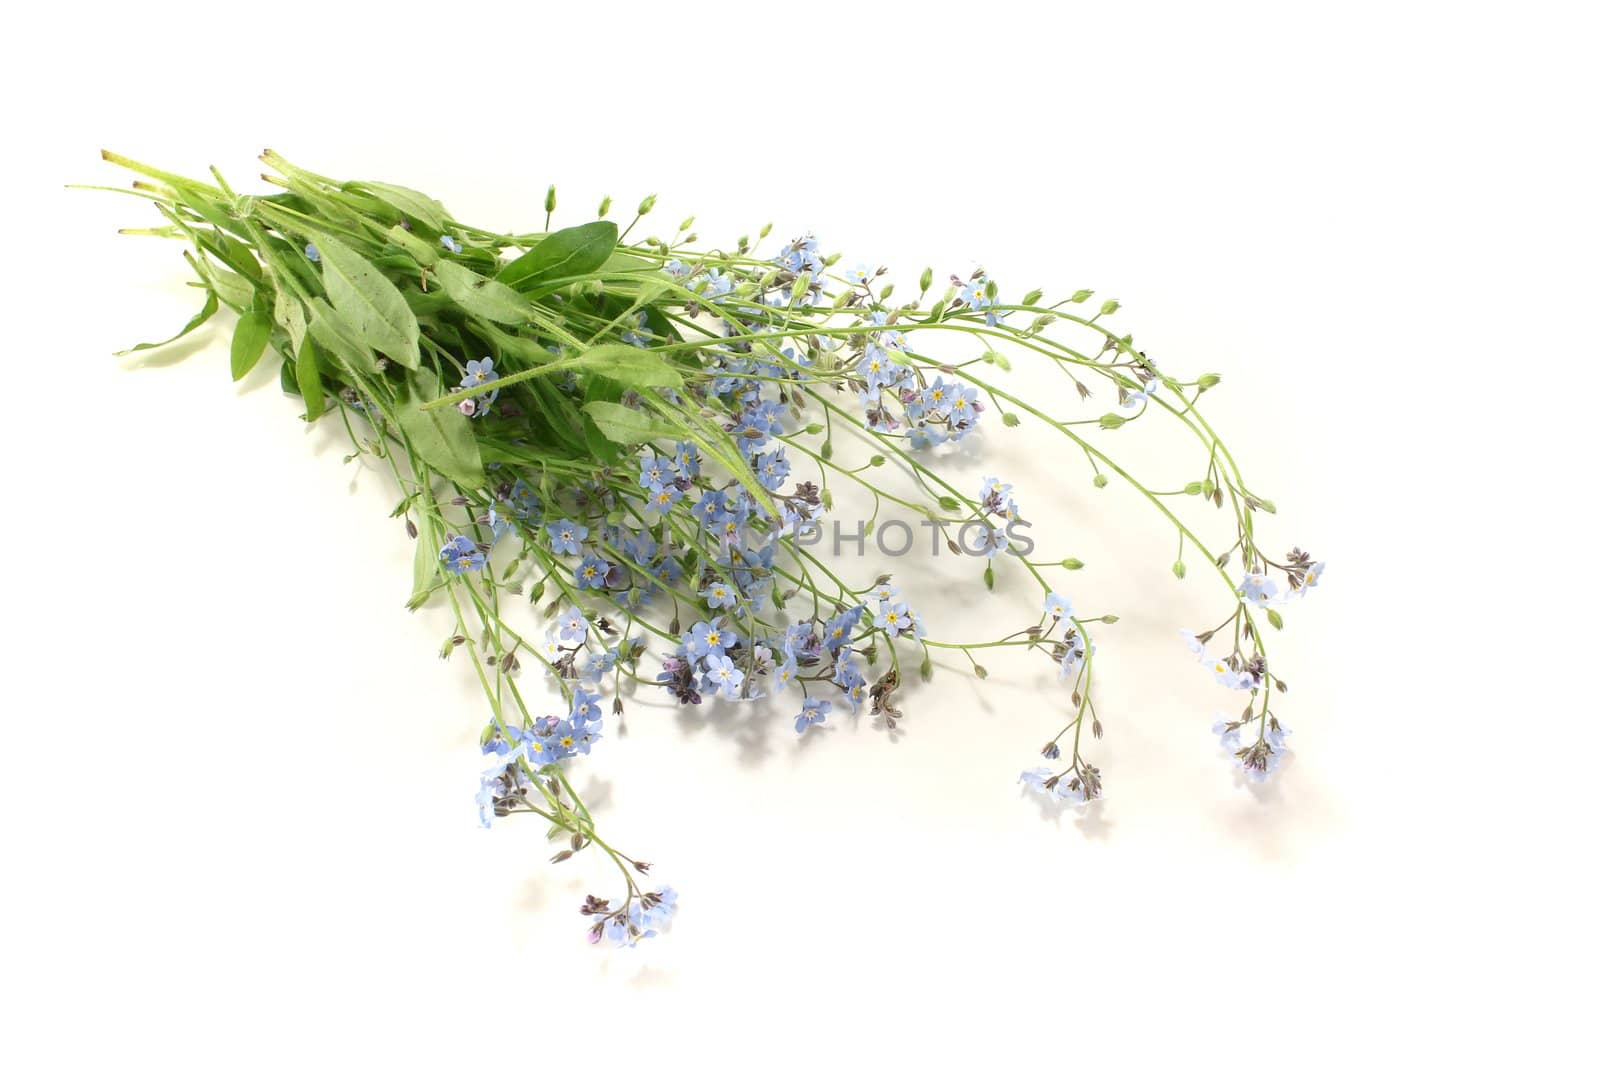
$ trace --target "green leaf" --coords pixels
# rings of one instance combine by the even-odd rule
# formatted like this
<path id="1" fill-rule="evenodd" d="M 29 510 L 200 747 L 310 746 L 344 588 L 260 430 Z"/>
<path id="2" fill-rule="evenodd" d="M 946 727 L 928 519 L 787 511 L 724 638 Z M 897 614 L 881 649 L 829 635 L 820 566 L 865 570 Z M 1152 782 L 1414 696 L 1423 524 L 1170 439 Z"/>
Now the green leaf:
<path id="1" fill-rule="evenodd" d="M 345 318 L 320 297 L 313 297 L 311 301 L 312 316 L 309 327 L 309 334 L 336 358 L 354 370 L 376 373 L 376 358 L 364 339 Z"/>
<path id="2" fill-rule="evenodd" d="M 286 359 L 280 364 L 280 386 L 285 395 L 300 396 L 300 391 L 296 376 L 296 365 L 293 361 Z"/>
<path id="3" fill-rule="evenodd" d="M 658 353 L 626 344 L 602 344 L 589 349 L 576 358 L 572 369 L 607 377 L 633 389 L 642 389 L 652 387 L 680 387 L 684 384 L 681 374 Z"/>
<path id="4" fill-rule="evenodd" d="M 499 356 L 514 358 L 535 366 L 556 361 L 559 355 L 533 339 L 505 332 L 486 322 L 474 321 L 467 324 L 469 329 L 496 349 Z"/>
<path id="5" fill-rule="evenodd" d="M 198 191 L 177 184 L 172 188 L 178 200 L 220 230 L 238 230 L 240 222 L 231 216 L 218 200 L 211 196 L 202 195 Z"/>
<path id="6" fill-rule="evenodd" d="M 529 383 L 531 396 L 548 432 L 567 447 L 572 454 L 579 455 L 593 451 L 585 437 L 591 424 L 584 420 L 580 411 L 574 410 L 568 397 L 545 380 L 534 380 Z M 535 420 L 529 420 L 536 427 L 540 424 Z"/>
<path id="7" fill-rule="evenodd" d="M 397 247 L 402 249 L 423 267 L 431 267 L 440 260 L 439 246 L 427 242 L 402 226 L 397 224 L 388 231 L 388 239 Z"/>
<path id="8" fill-rule="evenodd" d="M 298 352 L 304 343 L 308 329 L 305 308 L 297 298 L 281 288 L 276 291 L 273 307 L 273 320 L 290 337 L 292 350 Z"/>
<path id="9" fill-rule="evenodd" d="M 604 376 L 592 375 L 584 382 L 582 399 L 580 403 L 579 420 L 586 452 L 602 464 L 613 465 L 621 460 L 622 450 L 618 443 L 608 437 L 589 414 L 581 410 L 581 406 L 593 402 L 615 404 L 621 400 L 626 391 L 622 384 Z"/>
<path id="10" fill-rule="evenodd" d="M 417 458 L 463 489 L 481 488 L 486 480 L 481 458 L 469 419 L 451 406 L 431 411 L 420 410 L 422 404 L 440 395 L 439 384 L 431 369 L 422 369 L 411 377 L 410 386 L 400 398 L 396 408 L 396 417 Z"/>
<path id="11" fill-rule="evenodd" d="M 624 252 L 614 252 L 603 261 L 600 269 L 606 273 L 621 273 L 628 272 L 657 273 L 661 270 L 659 264 Z"/>
<path id="12" fill-rule="evenodd" d="M 273 326 L 271 319 L 257 311 L 253 311 L 239 318 L 232 340 L 230 358 L 232 380 L 238 381 L 245 377 L 259 361 L 270 338 Z"/>
<path id="13" fill-rule="evenodd" d="M 471 314 L 497 323 L 519 324 L 531 319 L 531 310 L 527 300 L 510 287 L 494 279 L 485 277 L 454 261 L 442 259 L 431 269 L 444 290 L 461 309 Z"/>
<path id="14" fill-rule="evenodd" d="M 440 576 L 439 559 L 440 548 L 433 523 L 425 518 L 418 531 L 414 568 L 412 595 L 406 605 L 409 610 L 416 610 L 424 604 L 438 584 Z"/>
<path id="15" fill-rule="evenodd" d="M 197 269 L 206 283 L 224 303 L 242 312 L 252 306 L 255 288 L 249 281 L 232 271 L 219 268 L 203 258 L 197 258 Z"/>
<path id="16" fill-rule="evenodd" d="M 418 191 L 402 186 L 378 182 L 351 182 L 345 184 L 344 189 L 354 192 L 365 193 L 380 200 L 402 214 L 436 231 L 444 231 L 447 226 L 447 213 L 440 202 Z"/>
<path id="17" fill-rule="evenodd" d="M 584 404 L 582 410 L 594 423 L 607 440 L 624 445 L 639 445 L 659 438 L 673 436 L 676 427 L 671 423 L 654 418 L 645 412 L 613 402 L 594 400 Z"/>
<path id="18" fill-rule="evenodd" d="M 199 245 L 238 274 L 252 282 L 260 282 L 263 278 L 262 268 L 250 247 L 218 231 L 202 231 L 194 231 L 194 238 Z"/>
<path id="19" fill-rule="evenodd" d="M 414 370 L 420 365 L 419 327 L 415 316 L 397 287 L 358 252 L 335 238 L 320 234 L 315 242 L 321 255 L 322 275 L 329 301 L 370 347 L 384 353 L 407 368 Z"/>
<path id="20" fill-rule="evenodd" d="M 208 290 L 203 307 L 173 336 L 163 341 L 137 344 L 130 348 L 116 352 L 115 356 L 122 356 L 136 352 L 162 347 L 178 340 L 190 333 L 206 322 L 218 310 L 219 304 L 215 291 Z"/>
<path id="21" fill-rule="evenodd" d="M 497 277 L 504 284 L 523 290 L 554 279 L 574 277 L 594 271 L 606 263 L 618 242 L 618 230 L 613 222 L 601 220 L 557 231 L 547 236 L 526 253 L 502 268 Z"/>
<path id="22" fill-rule="evenodd" d="M 306 408 L 306 421 L 313 422 L 325 412 L 325 398 L 322 385 L 316 345 L 312 343 L 302 347 L 295 361 L 295 379 Z"/>

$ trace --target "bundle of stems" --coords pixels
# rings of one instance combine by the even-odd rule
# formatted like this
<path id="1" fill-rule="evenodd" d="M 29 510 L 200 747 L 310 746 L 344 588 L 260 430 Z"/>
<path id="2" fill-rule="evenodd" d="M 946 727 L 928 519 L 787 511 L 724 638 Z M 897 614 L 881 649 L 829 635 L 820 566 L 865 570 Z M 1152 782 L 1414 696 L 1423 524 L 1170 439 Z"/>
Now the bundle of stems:
<path id="1" fill-rule="evenodd" d="M 237 381 L 272 354 L 284 391 L 300 398 L 306 421 L 337 417 L 360 458 L 390 470 L 401 492 L 394 514 L 417 544 L 410 607 L 443 600 L 454 623 L 441 655 L 467 658 L 489 708 L 478 803 L 484 826 L 516 813 L 544 820 L 558 861 L 594 847 L 621 873 L 620 893 L 583 901 L 591 941 L 632 944 L 665 928 L 677 903 L 671 888 L 647 888 L 649 866 L 608 842 L 565 772 L 638 686 L 658 687 L 683 704 L 793 697 L 797 733 L 820 727 L 831 714 L 865 712 L 895 730 L 907 671 L 929 677 L 935 655 L 962 656 L 982 678 L 974 648 L 1016 647 L 1043 656 L 1065 684 L 1067 715 L 1023 782 L 1055 803 L 1087 805 L 1102 794 L 1101 772 L 1086 758 L 1085 726 L 1098 738 L 1093 631 L 1116 616 L 1081 617 L 1059 585 L 1079 560 L 1036 561 L 1011 485 L 958 486 L 938 472 L 940 458 L 982 424 L 1037 421 L 1083 458 L 1097 484 L 1125 480 L 1177 534 L 1176 577 L 1187 575 L 1184 553 L 1221 582 L 1226 619 L 1183 638 L 1219 684 L 1248 695 L 1243 713 L 1214 727 L 1240 774 L 1259 780 L 1278 766 L 1287 736 L 1270 699 L 1287 688 L 1267 660 L 1262 627 L 1282 628 L 1278 606 L 1318 583 L 1323 565 L 1297 549 L 1275 561 L 1257 544 L 1256 518 L 1275 507 L 1254 491 L 1199 408 L 1220 377 L 1175 378 L 1107 324 L 1119 306 L 1082 290 L 1048 301 L 1039 289 L 1010 302 L 983 271 L 936 286 L 930 269 L 908 300 L 875 268 L 842 269 L 809 235 L 763 250 L 771 226 L 727 249 L 698 252 L 691 218 L 669 238 L 628 239 L 655 204 L 647 197 L 620 230 L 605 199 L 594 221 L 551 231 L 555 188 L 545 198 L 545 231 L 507 234 L 460 223 L 433 197 L 387 182 L 333 180 L 265 152 L 267 195 L 239 195 L 213 167 L 211 181 L 192 180 L 107 152 L 104 158 L 139 175 L 129 192 L 161 213 L 158 226 L 124 231 L 180 240 L 206 302 L 170 344 L 225 307 L 234 312 L 230 370 Z M 874 501 L 857 535 L 872 533 L 885 507 L 932 527 L 956 557 L 981 557 L 989 589 L 997 562 L 1022 568 L 1041 598 L 1008 634 L 968 642 L 935 638 L 889 574 L 856 588 L 825 561 L 819 533 L 841 482 Z M 1145 485 L 1104 444 L 1146 419 L 1174 421 L 1193 442 L 1194 482 L 1166 491 Z M 1057 370 L 1088 413 L 1072 419 L 1002 385 L 1014 358 Z M 1232 517 L 1231 544 L 1204 543 L 1181 508 L 1210 508 Z M 891 491 L 878 469 L 898 468 L 913 489 Z M 956 341 L 972 353 L 952 362 L 931 353 Z M 527 693 L 530 669 L 560 693 Z M 864 461 L 835 454 L 848 443 Z"/>

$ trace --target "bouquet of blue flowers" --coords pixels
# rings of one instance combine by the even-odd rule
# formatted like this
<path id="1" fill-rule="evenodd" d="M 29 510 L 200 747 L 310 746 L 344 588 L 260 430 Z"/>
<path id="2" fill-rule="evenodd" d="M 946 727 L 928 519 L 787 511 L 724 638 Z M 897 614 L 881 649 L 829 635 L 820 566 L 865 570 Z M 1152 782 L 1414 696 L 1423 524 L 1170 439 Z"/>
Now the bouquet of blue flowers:
<path id="1" fill-rule="evenodd" d="M 1189 651 L 1244 707 L 1214 729 L 1242 776 L 1261 780 L 1283 760 L 1288 732 L 1272 699 L 1287 687 L 1265 652 L 1264 631 L 1283 627 L 1279 607 L 1320 583 L 1324 565 L 1297 548 L 1275 560 L 1257 541 L 1256 518 L 1276 508 L 1252 489 L 1200 409 L 1218 375 L 1174 376 L 1108 324 L 1119 305 L 1082 290 L 1049 300 L 1038 288 L 1012 300 L 984 271 L 940 282 L 926 269 L 909 299 L 875 267 L 844 268 L 808 234 L 769 248 L 769 227 L 722 250 L 698 251 L 691 218 L 666 237 L 628 238 L 655 206 L 652 196 L 619 228 L 607 197 L 591 222 L 551 230 L 556 190 L 547 193 L 543 232 L 502 233 L 462 223 L 430 196 L 392 183 L 329 179 L 266 151 L 268 195 L 237 194 L 217 171 L 201 182 L 104 153 L 139 176 L 130 191 L 161 213 L 158 226 L 125 231 L 181 240 L 205 303 L 173 341 L 226 307 L 235 314 L 229 361 L 236 381 L 269 357 L 308 421 L 337 418 L 360 458 L 391 473 L 400 495 L 393 514 L 416 545 L 409 607 L 440 601 L 453 623 L 440 655 L 466 660 L 488 704 L 477 805 L 485 828 L 510 815 L 534 815 L 547 829 L 557 863 L 594 848 L 615 864 L 618 888 L 580 904 L 591 942 L 633 944 L 667 927 L 677 894 L 650 881 L 650 866 L 609 841 L 567 775 L 570 761 L 590 754 L 630 695 L 650 686 L 683 706 L 768 698 L 789 702 L 801 735 L 836 717 L 863 714 L 894 731 L 912 674 L 928 679 L 936 656 L 960 656 L 983 678 L 974 649 L 1012 647 L 1041 656 L 1064 684 L 1063 721 L 1020 782 L 1050 804 L 1090 806 L 1104 791 L 1085 738 L 1103 733 L 1094 693 L 1095 633 L 1117 617 L 1077 614 L 1064 586 L 1078 559 L 1036 560 L 1013 488 L 996 478 L 959 486 L 939 473 L 941 457 L 982 427 L 1036 421 L 1087 462 L 1097 486 L 1121 478 L 1177 533 L 1179 580 L 1192 562 L 1221 579 L 1221 622 L 1181 633 Z M 1039 591 L 1008 633 L 969 642 L 937 638 L 890 574 L 859 586 L 834 571 L 817 547 L 838 488 L 872 496 L 872 518 L 855 523 L 858 538 L 910 527 L 881 509 L 917 519 L 957 558 L 980 559 L 989 590 L 998 565 L 1017 567 Z M 1104 440 L 1146 419 L 1171 420 L 1193 440 L 1195 478 L 1180 489 L 1151 489 L 1109 454 Z M 1013 358 L 1053 369 L 1085 412 L 1076 418 L 1003 386 Z M 1181 510 L 1211 508 L 1232 520 L 1227 544 L 1205 542 Z M 877 471 L 893 466 L 915 489 L 895 491 Z M 968 347 L 960 359 L 939 358 L 934 340 Z"/>

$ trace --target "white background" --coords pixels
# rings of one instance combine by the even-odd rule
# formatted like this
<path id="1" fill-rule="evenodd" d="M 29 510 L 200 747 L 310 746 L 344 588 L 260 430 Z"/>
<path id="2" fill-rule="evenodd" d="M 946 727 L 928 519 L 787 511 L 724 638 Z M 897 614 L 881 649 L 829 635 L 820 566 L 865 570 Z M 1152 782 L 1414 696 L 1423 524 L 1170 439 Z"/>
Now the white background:
<path id="1" fill-rule="evenodd" d="M 873 7 L 821 4 L 465 9 L 145 5 L 24 15 L 6 68 L 7 531 L 12 578 L 4 618 L 4 1037 L 9 1062 L 311 1060 L 434 1062 L 571 1054 L 583 1062 L 908 1059 L 1397 1058 L 1588 1060 L 1594 929 L 1589 761 L 1592 528 L 1561 504 L 1591 481 L 1582 392 L 1592 363 L 1596 225 L 1592 64 L 1576 5 L 1274 5 Z M 162 357 L 114 360 L 111 351 L 171 332 L 197 305 L 174 246 L 114 234 L 155 219 L 138 201 L 61 188 L 67 181 L 121 183 L 100 147 L 197 175 L 211 162 L 246 187 L 266 145 L 319 172 L 408 183 L 486 227 L 537 227 L 544 185 L 559 184 L 562 223 L 657 192 L 662 231 L 690 212 L 708 246 L 771 222 L 898 275 L 988 268 L 1009 292 L 1094 288 L 1166 370 L 1224 374 L 1212 413 L 1251 476 L 1279 505 L 1266 539 L 1329 558 L 1327 583 L 1272 641 L 1297 755 L 1264 796 L 1236 786 L 1207 731 L 1221 694 L 1184 659 L 1173 632 L 1211 616 L 1217 590 L 1172 580 L 1160 519 L 1031 432 L 988 429 L 985 454 L 952 469 L 1013 480 L 1048 550 L 1090 561 L 1070 588 L 1084 609 L 1124 617 L 1102 636 L 1107 800 L 1091 819 L 1044 819 L 1013 783 L 1060 717 L 1061 692 L 1020 661 L 994 660 L 986 686 L 953 668 L 913 696 L 898 744 L 863 722 L 797 744 L 782 710 L 694 715 L 638 704 L 584 766 L 606 825 L 683 893 L 674 931 L 632 954 L 585 946 L 577 900 L 609 888 L 598 862 L 551 868 L 532 825 L 477 829 L 472 804 L 481 716 L 464 665 L 436 660 L 446 618 L 403 611 L 411 557 L 381 479 L 341 463 L 342 441 L 298 421 L 270 372 L 230 385 L 223 322 Z M 973 573 L 923 567 L 904 582 L 950 637 L 989 635 L 1035 605 L 1014 573 L 987 597 Z M 1169 455 L 1131 436 L 1112 442 L 1159 471 Z"/>

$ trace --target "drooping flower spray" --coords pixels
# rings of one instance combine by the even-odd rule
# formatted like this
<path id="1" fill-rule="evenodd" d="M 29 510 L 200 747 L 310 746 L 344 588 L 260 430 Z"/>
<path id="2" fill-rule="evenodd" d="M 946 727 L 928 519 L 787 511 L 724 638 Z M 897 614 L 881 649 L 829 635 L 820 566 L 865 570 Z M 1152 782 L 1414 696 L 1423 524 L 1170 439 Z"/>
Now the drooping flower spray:
<path id="1" fill-rule="evenodd" d="M 1276 560 L 1258 545 L 1255 520 L 1274 505 L 1255 493 L 1200 409 L 1219 376 L 1176 377 L 1107 325 L 1119 306 L 1084 291 L 1049 300 L 1037 289 L 1011 301 L 984 271 L 936 285 L 930 269 L 906 300 L 878 267 L 844 268 L 808 234 L 768 249 L 769 228 L 725 251 L 696 252 L 692 218 L 667 238 L 627 239 L 655 206 L 648 197 L 620 231 L 603 200 L 593 222 L 550 231 L 555 189 L 546 197 L 546 232 L 509 234 L 463 224 L 430 196 L 391 183 L 331 180 L 266 152 L 271 195 L 238 195 L 214 169 L 213 185 L 105 154 L 140 176 L 130 191 L 160 212 L 161 224 L 132 232 L 178 239 L 207 297 L 181 338 L 225 306 L 235 313 L 230 366 L 236 381 L 272 353 L 284 391 L 300 398 L 306 421 L 338 418 L 359 457 L 392 473 L 401 495 L 394 513 L 417 544 L 410 607 L 442 601 L 453 623 L 440 654 L 467 660 L 488 705 L 477 806 L 484 827 L 521 813 L 545 823 L 558 862 L 593 848 L 612 860 L 621 879 L 610 897 L 588 896 L 580 905 L 591 942 L 630 945 L 666 929 L 678 897 L 649 883 L 650 866 L 608 841 L 566 774 L 569 761 L 590 754 L 624 704 L 620 683 L 657 687 L 684 705 L 771 698 L 791 702 L 797 734 L 825 728 L 830 716 L 865 714 L 895 730 L 907 673 L 930 676 L 935 655 L 964 657 L 982 678 L 974 649 L 1014 646 L 1043 657 L 1065 686 L 1063 723 L 1021 782 L 1055 802 L 1090 804 L 1104 789 L 1083 735 L 1103 732 L 1093 693 L 1096 630 L 1117 618 L 1077 614 L 1064 584 L 1078 560 L 1036 561 L 1013 487 L 995 478 L 960 486 L 939 473 L 941 455 L 983 426 L 1038 421 L 1088 464 L 1097 485 L 1126 480 L 1176 532 L 1180 554 L 1218 577 L 1221 622 L 1182 638 L 1206 671 L 1248 703 L 1215 729 L 1242 774 L 1259 779 L 1278 767 L 1288 735 L 1271 700 L 1287 688 L 1267 657 L 1262 627 L 1282 628 L 1278 607 L 1320 583 L 1324 566 L 1297 548 Z M 982 559 L 989 589 L 998 565 L 1021 567 L 1039 591 L 1011 632 L 984 640 L 930 635 L 915 600 L 887 575 L 858 588 L 831 570 L 816 544 L 840 483 L 872 495 L 874 524 L 882 508 L 930 523 L 956 555 Z M 1193 440 L 1196 479 L 1179 491 L 1151 489 L 1111 456 L 1106 441 L 1144 419 L 1175 420 Z M 1045 408 L 1001 384 L 1013 357 L 1055 368 L 1085 408 L 1078 418 Z M 1208 546 L 1178 511 L 1187 505 L 1217 509 L 1234 520 L 1231 544 Z M 934 357 L 932 339 L 971 343 L 972 355 L 954 362 Z M 907 474 L 914 491 L 893 493 L 872 470 L 891 466 Z M 834 452 L 847 441 L 869 459 L 847 465 Z"/>

